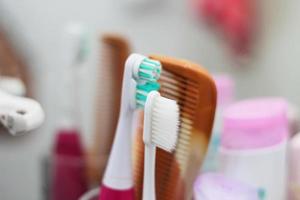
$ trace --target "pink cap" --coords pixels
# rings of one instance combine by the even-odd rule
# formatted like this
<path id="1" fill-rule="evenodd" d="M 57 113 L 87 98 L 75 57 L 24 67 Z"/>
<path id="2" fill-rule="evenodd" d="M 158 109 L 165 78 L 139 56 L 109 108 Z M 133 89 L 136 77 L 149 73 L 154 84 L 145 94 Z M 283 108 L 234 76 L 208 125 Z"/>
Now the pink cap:
<path id="1" fill-rule="evenodd" d="M 235 85 L 234 81 L 230 76 L 226 75 L 214 75 L 213 78 L 215 82 L 217 90 L 217 98 L 218 106 L 226 106 L 232 103 L 234 99 L 234 95 Z"/>
<path id="2" fill-rule="evenodd" d="M 269 147 L 278 144 L 287 139 L 288 135 L 287 103 L 283 98 L 262 98 L 260 99 L 254 99 L 242 101 L 230 106 L 225 110 L 223 118 L 223 131 L 221 141 L 223 147 L 229 149 L 251 149 Z"/>

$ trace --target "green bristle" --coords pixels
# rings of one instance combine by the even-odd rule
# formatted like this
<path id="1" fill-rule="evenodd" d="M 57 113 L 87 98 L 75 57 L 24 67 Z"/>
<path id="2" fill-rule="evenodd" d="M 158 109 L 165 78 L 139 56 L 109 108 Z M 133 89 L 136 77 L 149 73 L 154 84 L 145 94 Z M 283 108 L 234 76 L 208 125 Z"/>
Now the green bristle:
<path id="1" fill-rule="evenodd" d="M 145 103 L 147 99 L 147 96 L 150 92 L 155 90 L 158 91 L 160 87 L 160 84 L 156 82 L 147 82 L 145 83 L 141 83 L 137 85 L 136 90 L 136 103 L 138 108 L 143 108 Z"/>
<path id="2" fill-rule="evenodd" d="M 139 71 L 138 74 L 140 79 L 152 82 L 156 82 L 158 79 L 160 75 L 161 71 L 161 66 L 160 62 L 154 60 L 148 59 L 150 58 L 145 58 L 142 62 L 139 67 Z"/>

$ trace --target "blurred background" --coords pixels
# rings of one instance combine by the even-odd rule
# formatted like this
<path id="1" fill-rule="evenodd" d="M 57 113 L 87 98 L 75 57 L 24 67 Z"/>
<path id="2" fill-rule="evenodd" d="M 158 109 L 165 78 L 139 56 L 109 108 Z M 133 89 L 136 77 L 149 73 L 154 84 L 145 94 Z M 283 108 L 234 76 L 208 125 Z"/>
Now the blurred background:
<path id="1" fill-rule="evenodd" d="M 14 48 L 26 63 L 30 76 L 33 97 L 40 102 L 46 113 L 46 120 L 42 127 L 34 132 L 23 137 L 12 137 L 4 132 L 0 137 L 0 199 L 7 199 L 12 200 L 23 199 L 38 200 L 43 199 L 43 184 L 41 165 L 42 160 L 50 151 L 57 128 L 61 119 L 63 110 L 61 106 L 65 93 L 63 86 L 66 67 L 62 64 L 61 43 L 62 34 L 67 24 L 74 22 L 83 24 L 90 32 L 91 44 L 91 53 L 87 60 L 82 68 L 82 78 L 78 85 L 80 102 L 77 108 L 80 110 L 80 121 L 85 145 L 92 144 L 92 134 L 95 121 L 93 117 L 95 99 L 96 81 L 95 71 L 100 62 L 98 41 L 102 34 L 109 32 L 120 34 L 127 38 L 134 52 L 138 52 L 146 55 L 154 53 L 187 59 L 200 64 L 210 72 L 214 74 L 226 73 L 231 75 L 236 83 L 236 89 L 237 99 L 261 96 L 283 96 L 299 108 L 300 104 L 299 78 L 300 70 L 300 61 L 299 57 L 300 47 L 300 28 L 299 24 L 300 12 L 300 0 L 267 0 L 255 1 L 255 32 L 255 36 L 251 40 L 251 50 L 241 53 L 228 43 L 226 33 L 216 29 L 206 22 L 205 16 L 201 15 L 192 0 L 121 0 L 117 1 L 101 0 L 80 0 L 76 1 L 66 0 L 39 1 L 35 0 L 0 0 L 0 26 Z"/>

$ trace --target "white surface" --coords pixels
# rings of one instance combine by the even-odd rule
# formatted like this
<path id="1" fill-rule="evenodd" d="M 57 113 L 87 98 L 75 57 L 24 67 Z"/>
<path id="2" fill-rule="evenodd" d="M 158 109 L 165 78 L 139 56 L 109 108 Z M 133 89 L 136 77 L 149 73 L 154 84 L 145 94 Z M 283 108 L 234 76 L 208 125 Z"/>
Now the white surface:
<path id="1" fill-rule="evenodd" d="M 220 154 L 220 172 L 228 177 L 234 178 L 245 183 L 257 188 L 264 190 L 266 194 L 265 200 L 286 200 L 287 196 L 287 143 L 283 141 L 282 143 L 272 147 L 261 149 L 239 151 L 235 150 L 229 150 L 221 147 Z"/>
<path id="2" fill-rule="evenodd" d="M 145 53 L 159 53 L 186 58 L 201 63 L 214 71 L 223 72 L 232 72 L 237 82 L 237 94 L 241 97 L 246 97 L 262 95 L 283 95 L 299 106 L 300 105 L 299 84 L 300 63 L 299 56 L 300 48 L 299 41 L 300 29 L 299 22 L 300 14 L 299 10 L 300 0 L 262 0 L 263 19 L 261 21 L 264 26 L 255 57 L 255 61 L 244 67 L 239 67 L 231 61 L 224 47 L 212 32 L 207 30 L 202 24 L 191 20 L 191 16 L 186 9 L 189 0 L 172 0 L 156 1 L 156 5 L 149 5 L 147 9 L 125 4 L 126 0 L 115 1 L 111 0 L 54 0 L 50 1 L 30 0 L 0 0 L 0 21 L 13 39 L 15 44 L 22 52 L 33 72 L 34 86 L 38 99 L 46 109 L 47 117 L 47 122 L 36 134 L 32 134 L 19 138 L 12 138 L 6 135 L 0 135 L 0 199 L 16 200 L 20 199 L 41 200 L 40 158 L 49 150 L 56 124 L 59 120 L 59 83 L 62 78 L 64 66 L 60 66 L 58 46 L 60 34 L 66 24 L 71 21 L 80 21 L 100 32 L 107 31 L 120 31 L 129 37 L 133 42 L 136 52 Z M 91 122 L 91 102 L 93 98 L 93 74 L 95 67 L 95 61 L 91 59 L 91 65 L 84 70 L 85 78 L 82 84 L 83 103 L 85 110 L 82 117 L 86 139 L 89 139 L 92 131 Z"/>

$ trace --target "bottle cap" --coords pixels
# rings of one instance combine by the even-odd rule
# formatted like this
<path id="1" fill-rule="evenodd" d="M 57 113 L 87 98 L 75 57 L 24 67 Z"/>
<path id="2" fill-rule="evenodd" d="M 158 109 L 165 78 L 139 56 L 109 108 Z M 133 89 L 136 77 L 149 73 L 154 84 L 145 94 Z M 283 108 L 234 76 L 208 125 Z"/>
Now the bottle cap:
<path id="1" fill-rule="evenodd" d="M 225 109 L 223 120 L 223 128 L 221 140 L 222 147 L 229 149 L 253 149 L 273 146 L 286 140 L 288 136 L 287 102 L 281 98 L 262 98 L 258 99 L 245 100 L 234 104 Z"/>

